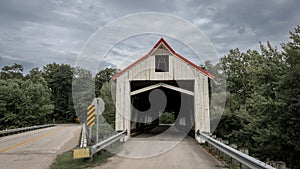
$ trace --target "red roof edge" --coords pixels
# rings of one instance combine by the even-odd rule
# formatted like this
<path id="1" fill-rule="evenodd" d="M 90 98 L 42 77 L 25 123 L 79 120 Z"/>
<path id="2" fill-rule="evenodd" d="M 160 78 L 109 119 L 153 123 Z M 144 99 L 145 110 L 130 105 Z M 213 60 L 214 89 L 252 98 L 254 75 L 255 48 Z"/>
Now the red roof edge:
<path id="1" fill-rule="evenodd" d="M 111 80 L 115 80 L 117 78 L 132 67 L 138 63 L 145 59 L 157 48 L 158 48 L 161 43 L 163 43 L 171 52 L 172 53 L 179 58 L 192 66 L 199 70 L 206 75 L 212 79 L 213 79 L 216 77 L 214 76 L 205 70 L 200 67 L 196 65 L 179 54 L 174 51 L 166 41 L 162 38 L 161 38 L 148 53 L 139 59 L 135 61 L 135 62 L 131 64 L 127 67 L 118 73 L 114 75 L 111 79 Z"/>

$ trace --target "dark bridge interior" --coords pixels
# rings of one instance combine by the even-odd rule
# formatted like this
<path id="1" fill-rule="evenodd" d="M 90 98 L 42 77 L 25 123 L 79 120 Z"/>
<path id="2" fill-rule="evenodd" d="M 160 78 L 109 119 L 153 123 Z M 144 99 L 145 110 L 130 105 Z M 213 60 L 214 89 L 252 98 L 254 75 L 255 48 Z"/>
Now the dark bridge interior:
<path id="1" fill-rule="evenodd" d="M 138 135 L 142 133 L 150 133 L 156 135 L 161 133 L 168 129 L 168 127 L 175 126 L 179 130 L 184 131 L 193 129 L 194 123 L 194 96 L 164 87 L 160 87 L 148 90 L 131 96 L 132 111 L 131 130 L 132 136 Z M 162 83 L 181 88 L 193 92 L 194 90 L 194 80 L 181 80 L 179 81 L 131 81 L 131 91 L 135 91 L 155 84 Z M 173 124 L 164 124 L 167 122 L 171 122 Z"/>

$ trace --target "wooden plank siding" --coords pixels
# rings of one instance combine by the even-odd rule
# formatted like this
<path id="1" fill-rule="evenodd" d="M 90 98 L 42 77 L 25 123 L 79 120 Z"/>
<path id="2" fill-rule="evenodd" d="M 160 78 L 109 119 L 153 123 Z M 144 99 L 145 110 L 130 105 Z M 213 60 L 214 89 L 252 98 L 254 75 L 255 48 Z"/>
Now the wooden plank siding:
<path id="1" fill-rule="evenodd" d="M 158 45 L 157 49 L 152 51 L 150 55 L 123 72 L 115 78 L 116 82 L 116 130 L 128 130 L 128 136 L 130 136 L 130 129 L 132 129 L 131 122 L 130 123 L 131 115 L 131 90 L 130 81 L 159 81 L 174 80 L 194 80 L 194 101 L 195 131 L 199 130 L 206 132 L 210 132 L 210 125 L 209 102 L 209 89 L 208 78 L 210 78 L 205 72 L 201 71 L 183 60 L 175 55 L 164 43 Z M 155 55 L 169 55 L 169 72 L 155 72 Z M 182 118 L 180 123 L 185 123 L 184 120 L 191 120 L 189 119 Z M 202 139 L 197 141 L 202 142 Z"/>

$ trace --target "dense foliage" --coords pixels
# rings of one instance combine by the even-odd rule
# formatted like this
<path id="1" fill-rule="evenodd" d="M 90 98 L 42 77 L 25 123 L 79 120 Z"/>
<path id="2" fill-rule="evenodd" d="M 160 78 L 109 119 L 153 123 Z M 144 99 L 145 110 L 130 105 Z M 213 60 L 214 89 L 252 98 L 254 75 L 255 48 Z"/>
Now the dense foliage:
<path id="1" fill-rule="evenodd" d="M 54 107 L 50 100 L 51 92 L 47 85 L 45 80 L 40 73 L 32 71 L 25 77 L 23 77 L 23 67 L 16 64 L 12 66 L 6 66 L 1 70 L 0 89 L 0 130 L 34 125 L 43 124 L 50 122 L 49 118 L 52 113 Z"/>
<path id="2" fill-rule="evenodd" d="M 290 168 L 300 168 L 300 163 L 299 159 L 300 153 L 300 110 L 300 27 L 298 26 L 290 35 L 291 42 L 282 44 L 282 51 L 279 51 L 268 43 L 266 46 L 260 43 L 260 51 L 250 50 L 242 52 L 237 49 L 231 50 L 229 54 L 222 59 L 221 62 L 226 78 L 226 82 L 228 94 L 224 114 L 216 131 L 217 135 L 224 137 L 241 146 L 249 148 L 252 155 L 263 160 L 285 161 Z"/>
<path id="3" fill-rule="evenodd" d="M 115 110 L 109 80 L 117 71 L 117 69 L 108 68 L 101 71 L 93 77 L 90 71 L 77 67 L 74 68 L 67 64 L 60 64 L 52 63 L 44 66 L 42 70 L 34 67 L 25 77 L 23 74 L 23 66 L 18 64 L 3 67 L 0 73 L 0 130 L 3 129 L 21 127 L 55 122 L 58 123 L 65 123 L 74 122 L 77 116 L 74 108 L 73 99 L 76 101 L 75 108 L 80 117 L 81 122 L 85 120 L 86 109 L 93 99 L 96 93 L 97 97 L 102 97 L 106 104 L 104 114 L 105 117 L 109 124 L 114 125 L 114 114 Z M 72 85 L 74 86 L 73 90 L 78 90 L 79 95 L 74 94 L 72 99 Z M 93 86 L 91 83 L 94 78 L 95 81 L 95 90 L 91 90 Z"/>
<path id="4" fill-rule="evenodd" d="M 76 114 L 74 109 L 72 97 L 72 81 L 73 73 L 74 69 L 69 65 L 65 64 L 59 64 L 53 63 L 47 65 L 43 67 L 42 74 L 46 81 L 48 86 L 51 90 L 51 100 L 53 105 L 54 103 L 54 111 L 51 118 L 57 122 L 74 122 L 76 118 Z"/>
<path id="5" fill-rule="evenodd" d="M 173 124 L 175 121 L 175 117 L 174 112 L 164 112 L 160 114 L 159 119 L 159 124 Z"/>
<path id="6" fill-rule="evenodd" d="M 113 100 L 111 89 L 112 89 L 111 87 L 112 83 L 110 82 L 105 82 L 100 90 L 99 95 L 100 98 L 102 98 L 105 104 L 105 109 L 103 113 L 103 117 L 104 117 L 108 124 L 110 124 L 113 129 L 115 126 L 115 104 Z"/>
<path id="7" fill-rule="evenodd" d="M 105 83 L 109 82 L 113 75 L 115 75 L 118 71 L 118 69 L 112 68 L 108 68 L 104 69 L 98 72 L 95 77 L 95 93 L 97 97 L 101 95 L 100 91 L 102 87 Z"/>
<path id="8" fill-rule="evenodd" d="M 91 103 L 95 97 L 95 92 L 92 79 L 93 79 L 91 72 L 85 69 L 78 67 L 77 66 L 74 70 L 72 85 L 72 90 L 73 102 L 76 113 L 81 123 L 85 122 L 86 118 L 87 108 Z"/>

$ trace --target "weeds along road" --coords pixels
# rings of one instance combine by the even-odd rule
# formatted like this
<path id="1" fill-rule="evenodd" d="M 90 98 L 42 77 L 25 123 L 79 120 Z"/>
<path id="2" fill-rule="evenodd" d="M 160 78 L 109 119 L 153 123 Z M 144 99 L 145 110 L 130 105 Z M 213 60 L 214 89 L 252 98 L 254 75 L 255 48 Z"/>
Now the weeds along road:
<path id="1" fill-rule="evenodd" d="M 71 149 L 77 144 L 79 139 L 81 126 L 77 125 L 57 125 L 57 126 L 21 133 L 0 138 L 0 169 L 41 169 L 48 168 L 54 160 L 58 154 Z"/>

